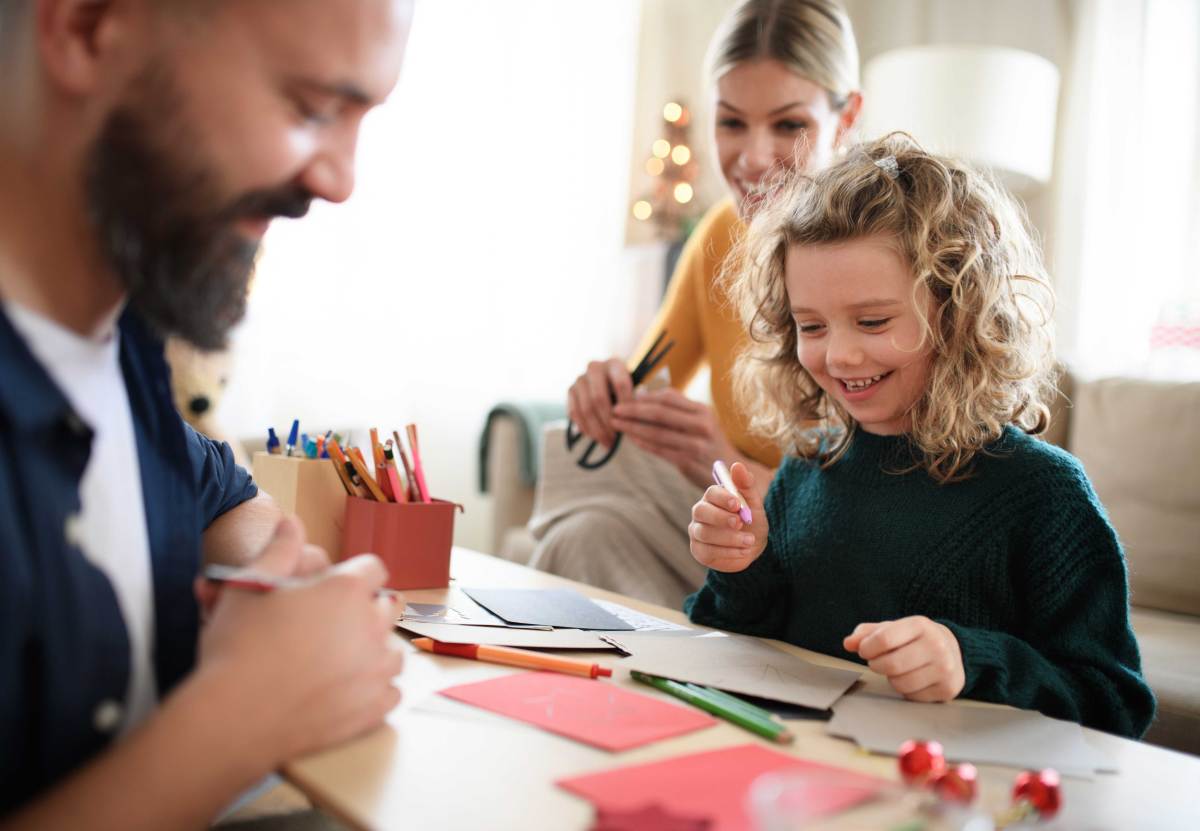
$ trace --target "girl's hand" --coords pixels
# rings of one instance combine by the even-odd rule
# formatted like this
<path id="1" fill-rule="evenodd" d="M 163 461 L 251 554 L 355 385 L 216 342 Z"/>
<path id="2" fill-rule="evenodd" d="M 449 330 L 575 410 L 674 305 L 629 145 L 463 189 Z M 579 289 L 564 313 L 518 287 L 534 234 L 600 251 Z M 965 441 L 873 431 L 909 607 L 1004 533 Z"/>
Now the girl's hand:
<path id="1" fill-rule="evenodd" d="M 860 624 L 844 640 L 844 648 L 866 660 L 870 669 L 887 677 L 892 687 L 907 699 L 924 702 L 948 701 L 958 696 L 965 684 L 965 675 L 959 643 L 949 628 L 923 616 L 910 616 L 899 620 Z"/>
<path id="2" fill-rule="evenodd" d="M 568 416 L 584 434 L 608 448 L 613 444 L 617 430 L 613 425 L 613 395 L 619 403 L 633 398 L 633 386 L 630 372 L 621 360 L 613 358 L 606 361 L 592 361 L 570 388 L 568 394 Z"/>
<path id="3" fill-rule="evenodd" d="M 745 570 L 765 550 L 768 533 L 768 523 L 762 500 L 754 486 L 755 477 L 744 464 L 738 462 L 731 467 L 731 476 L 750 509 L 752 522 L 746 525 L 738 515 L 740 505 L 736 497 L 723 487 L 714 485 L 709 487 L 701 500 L 693 506 L 692 521 L 688 527 L 691 553 L 698 562 L 717 571 L 733 573 Z"/>
<path id="4" fill-rule="evenodd" d="M 712 460 L 721 459 L 731 461 L 743 458 L 726 437 L 711 407 L 691 400 L 672 387 L 654 391 L 640 390 L 628 400 L 623 400 L 613 408 L 612 426 L 640 448 L 675 465 L 688 480 L 700 487 L 710 484 Z"/>

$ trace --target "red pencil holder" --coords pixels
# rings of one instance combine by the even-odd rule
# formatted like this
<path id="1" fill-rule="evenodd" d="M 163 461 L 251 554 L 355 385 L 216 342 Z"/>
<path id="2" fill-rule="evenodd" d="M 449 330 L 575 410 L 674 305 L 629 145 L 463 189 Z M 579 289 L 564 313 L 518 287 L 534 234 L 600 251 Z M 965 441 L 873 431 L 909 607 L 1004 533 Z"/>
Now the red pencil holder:
<path id="1" fill-rule="evenodd" d="M 461 507 L 454 503 L 436 499 L 431 502 L 385 503 L 350 495 L 346 500 L 342 545 L 343 559 L 362 553 L 374 553 L 382 559 L 389 572 L 387 587 L 393 589 L 445 588 L 449 584 L 454 512 Z"/>

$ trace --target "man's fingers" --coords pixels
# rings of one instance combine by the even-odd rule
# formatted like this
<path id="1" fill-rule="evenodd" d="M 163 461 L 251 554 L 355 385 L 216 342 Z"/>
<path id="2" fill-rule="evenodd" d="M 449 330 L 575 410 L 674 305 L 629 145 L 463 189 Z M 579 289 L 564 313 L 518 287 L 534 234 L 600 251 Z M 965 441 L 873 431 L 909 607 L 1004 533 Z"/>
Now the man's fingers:
<path id="1" fill-rule="evenodd" d="M 301 551 L 298 563 L 295 570 L 295 576 L 299 577 L 312 576 L 322 573 L 330 567 L 331 561 L 325 550 L 316 544 L 306 543 Z"/>
<path id="2" fill-rule="evenodd" d="M 382 561 L 375 554 L 361 554 L 341 562 L 331 570 L 335 574 L 351 576 L 362 582 L 365 587 L 372 594 L 382 588 L 387 579 L 388 573 Z"/>

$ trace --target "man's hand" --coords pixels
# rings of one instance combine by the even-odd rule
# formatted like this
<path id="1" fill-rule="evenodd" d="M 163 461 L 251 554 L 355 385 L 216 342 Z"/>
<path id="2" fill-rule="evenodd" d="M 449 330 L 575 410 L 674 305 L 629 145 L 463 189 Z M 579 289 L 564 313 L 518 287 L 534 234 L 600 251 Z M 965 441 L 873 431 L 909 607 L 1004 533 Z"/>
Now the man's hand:
<path id="1" fill-rule="evenodd" d="M 938 702 L 952 700 L 964 689 L 965 675 L 959 643 L 950 629 L 924 616 L 911 616 L 899 620 L 860 624 L 844 640 L 844 648 L 861 656 L 872 670 L 887 677 L 892 687 L 907 699 L 924 702 Z"/>
<path id="2" fill-rule="evenodd" d="M 379 725 L 401 696 L 393 681 L 402 668 L 402 647 L 392 631 L 395 614 L 391 596 L 376 597 L 386 578 L 386 571 L 377 557 L 363 554 L 308 579 L 261 594 L 228 587 L 220 589 L 201 637 L 197 675 L 220 678 L 242 704 L 230 720 L 261 744 L 268 766 L 277 766 L 288 759 L 332 745 Z M 281 520 L 271 542 L 253 566 L 256 574 L 279 577 L 300 576 L 306 555 L 303 529 L 295 519 Z"/>

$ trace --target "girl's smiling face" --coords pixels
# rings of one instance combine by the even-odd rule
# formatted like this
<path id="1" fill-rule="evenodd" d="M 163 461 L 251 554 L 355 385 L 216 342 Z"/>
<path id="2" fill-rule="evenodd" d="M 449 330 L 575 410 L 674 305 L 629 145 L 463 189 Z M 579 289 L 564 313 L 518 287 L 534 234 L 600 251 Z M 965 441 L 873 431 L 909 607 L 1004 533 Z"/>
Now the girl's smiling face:
<path id="1" fill-rule="evenodd" d="M 912 407 L 926 389 L 933 352 L 924 332 L 925 320 L 932 310 L 933 298 L 922 286 L 914 301 L 914 277 L 893 238 L 875 235 L 836 243 L 790 246 L 785 257 L 785 282 L 791 311 L 797 327 L 798 359 L 817 384 L 868 432 L 883 435 L 900 434 L 910 429 Z"/>

